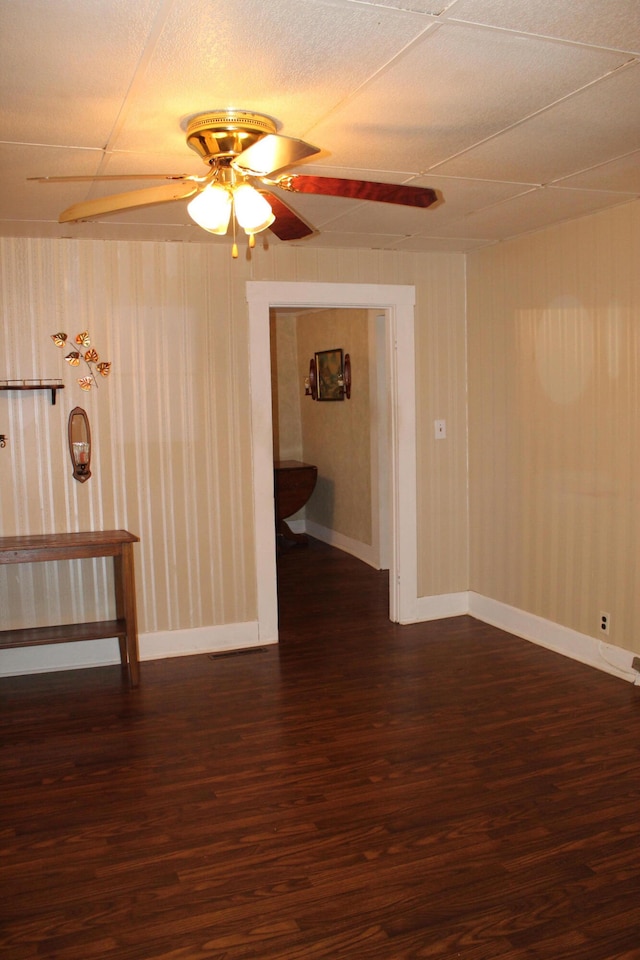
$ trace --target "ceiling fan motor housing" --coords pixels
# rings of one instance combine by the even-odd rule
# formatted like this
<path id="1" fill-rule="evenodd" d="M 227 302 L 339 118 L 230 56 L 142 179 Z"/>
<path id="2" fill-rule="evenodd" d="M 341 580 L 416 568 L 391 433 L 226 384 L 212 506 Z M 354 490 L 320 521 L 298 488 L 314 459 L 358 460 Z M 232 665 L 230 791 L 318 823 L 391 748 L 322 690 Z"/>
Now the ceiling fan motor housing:
<path id="1" fill-rule="evenodd" d="M 196 116 L 188 123 L 186 140 L 189 147 L 195 151 L 206 163 L 211 164 L 222 158 L 237 156 L 266 135 L 276 133 L 277 127 L 275 121 L 264 115 L 246 111 L 219 110 Z"/>

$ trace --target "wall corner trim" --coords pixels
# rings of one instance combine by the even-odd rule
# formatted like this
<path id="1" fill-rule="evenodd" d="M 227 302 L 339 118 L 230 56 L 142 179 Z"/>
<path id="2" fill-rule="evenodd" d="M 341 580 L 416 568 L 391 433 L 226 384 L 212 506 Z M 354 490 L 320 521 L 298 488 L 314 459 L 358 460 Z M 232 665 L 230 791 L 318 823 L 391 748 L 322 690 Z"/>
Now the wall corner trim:
<path id="1" fill-rule="evenodd" d="M 463 592 L 444 594 L 417 598 L 413 620 L 403 620 L 402 623 L 412 623 L 435 620 L 469 614 L 469 593 Z"/>

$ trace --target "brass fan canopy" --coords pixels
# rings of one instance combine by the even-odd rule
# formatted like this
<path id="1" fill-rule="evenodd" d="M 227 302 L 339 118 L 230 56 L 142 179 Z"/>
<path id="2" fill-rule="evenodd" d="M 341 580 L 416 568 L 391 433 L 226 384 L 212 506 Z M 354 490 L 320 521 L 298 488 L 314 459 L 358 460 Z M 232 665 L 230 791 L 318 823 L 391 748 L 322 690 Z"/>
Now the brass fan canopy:
<path id="1" fill-rule="evenodd" d="M 240 154 L 266 135 L 276 133 L 277 127 L 275 121 L 264 115 L 252 112 L 232 110 L 218 110 L 196 116 L 188 122 L 186 139 L 189 147 L 199 154 L 204 161 L 209 164 L 226 157 L 232 158 Z"/>

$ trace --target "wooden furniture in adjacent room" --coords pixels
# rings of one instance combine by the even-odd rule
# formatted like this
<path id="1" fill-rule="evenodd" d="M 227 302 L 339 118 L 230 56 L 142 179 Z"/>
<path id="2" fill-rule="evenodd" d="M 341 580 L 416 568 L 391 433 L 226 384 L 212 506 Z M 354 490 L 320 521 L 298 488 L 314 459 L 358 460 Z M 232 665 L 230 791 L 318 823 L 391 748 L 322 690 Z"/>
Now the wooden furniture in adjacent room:
<path id="1" fill-rule="evenodd" d="M 308 501 L 315 487 L 317 480 L 317 466 L 293 460 L 286 460 L 274 462 L 274 475 L 276 514 L 276 531 L 277 535 L 296 543 L 307 543 L 307 534 L 297 534 L 292 531 L 285 520 L 301 509 Z"/>
<path id="2" fill-rule="evenodd" d="M 139 664 L 133 546 L 140 538 L 124 530 L 112 530 L 27 536 L 0 537 L 0 564 L 69 560 L 109 556 L 113 557 L 116 619 L 102 621 L 16 629 L 0 631 L 0 649 L 118 637 L 121 662 L 128 671 L 130 685 L 135 688 L 139 683 Z"/>

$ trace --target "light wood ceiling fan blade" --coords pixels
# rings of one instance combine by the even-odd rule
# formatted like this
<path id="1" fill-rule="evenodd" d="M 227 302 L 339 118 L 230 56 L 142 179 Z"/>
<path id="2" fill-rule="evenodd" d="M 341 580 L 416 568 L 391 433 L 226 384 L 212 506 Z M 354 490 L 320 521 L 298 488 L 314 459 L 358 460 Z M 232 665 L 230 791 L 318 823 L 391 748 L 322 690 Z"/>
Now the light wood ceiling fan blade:
<path id="1" fill-rule="evenodd" d="M 53 183 L 78 182 L 144 180 L 161 179 L 175 181 L 182 181 L 191 179 L 196 180 L 194 176 L 183 174 L 123 174 L 119 175 L 107 175 L 57 176 L 30 177 L 25 179 L 32 182 Z"/>
<path id="2" fill-rule="evenodd" d="M 319 148 L 298 139 L 285 137 L 275 134 L 270 134 L 263 137 L 232 160 L 232 166 L 246 173 L 257 176 L 264 176 L 274 173 L 300 161 L 319 152 Z"/>
<path id="3" fill-rule="evenodd" d="M 103 197 L 74 204 L 61 213 L 58 219 L 58 223 L 71 222 L 87 219 L 123 210 L 143 207 L 183 199 L 191 196 L 198 192 L 199 184 L 190 181 L 182 184 L 170 184 Z"/>
<path id="4" fill-rule="evenodd" d="M 292 175 L 280 179 L 276 184 L 283 189 L 298 193 L 333 196 L 390 203 L 425 208 L 437 201 L 438 197 L 434 189 L 407 185 L 305 175 Z"/>
<path id="5" fill-rule="evenodd" d="M 282 200 L 271 192 L 260 190 L 269 203 L 276 218 L 269 228 L 279 239 L 285 241 L 299 239 L 316 232 L 308 225 Z"/>

